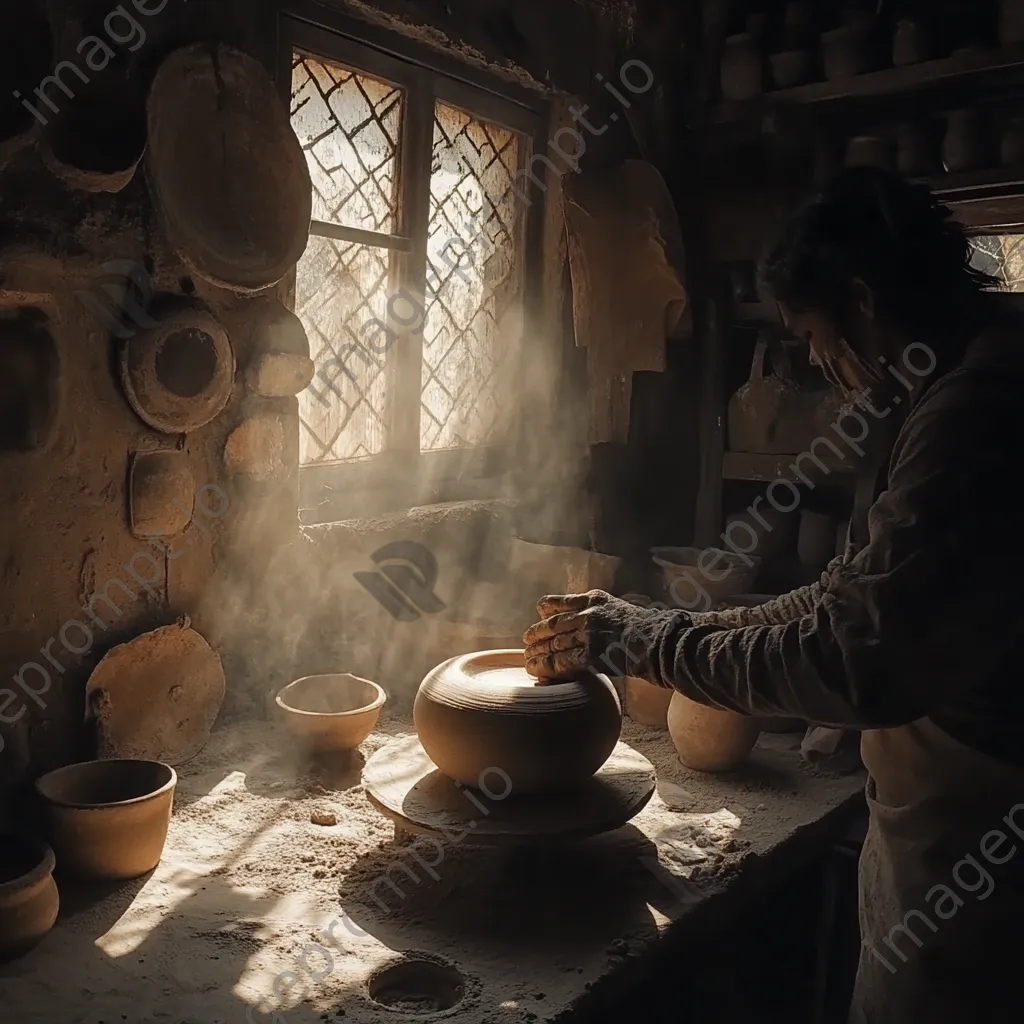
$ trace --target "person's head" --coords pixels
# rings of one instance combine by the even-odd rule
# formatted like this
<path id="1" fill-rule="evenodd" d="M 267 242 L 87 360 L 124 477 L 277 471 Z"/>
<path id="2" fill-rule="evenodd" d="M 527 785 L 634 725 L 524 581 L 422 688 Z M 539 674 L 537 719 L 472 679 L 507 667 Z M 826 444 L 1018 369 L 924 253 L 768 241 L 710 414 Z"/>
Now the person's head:
<path id="1" fill-rule="evenodd" d="M 856 390 L 865 387 L 880 357 L 891 360 L 910 342 L 921 342 L 940 350 L 963 344 L 963 333 L 971 331 L 981 292 L 994 286 L 996 280 L 971 266 L 972 249 L 962 228 L 925 187 L 914 185 L 893 174 L 873 168 L 846 169 L 825 190 L 791 214 L 781 234 L 762 259 L 760 285 L 777 304 L 790 332 L 810 345 L 812 361 L 834 382 Z"/>

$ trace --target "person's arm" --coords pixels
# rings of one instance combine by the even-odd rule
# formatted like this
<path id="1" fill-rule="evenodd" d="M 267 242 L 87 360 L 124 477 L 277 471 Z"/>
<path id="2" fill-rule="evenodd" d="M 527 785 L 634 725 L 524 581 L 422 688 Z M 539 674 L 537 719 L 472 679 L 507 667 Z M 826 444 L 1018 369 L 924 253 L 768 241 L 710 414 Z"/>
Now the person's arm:
<path id="1" fill-rule="evenodd" d="M 822 595 L 832 574 L 843 562 L 843 557 L 838 557 L 831 562 L 819 580 L 758 605 L 691 613 L 693 626 L 714 626 L 731 629 L 755 625 L 782 625 L 810 614 Z"/>
<path id="2" fill-rule="evenodd" d="M 871 509 L 869 546 L 834 572 L 810 612 L 785 625 L 752 625 L 731 630 L 711 623 L 692 627 L 680 617 L 652 623 L 647 671 L 652 682 L 673 687 L 698 702 L 744 713 L 793 715 L 828 725 L 874 728 L 905 724 L 929 713 L 957 681 L 973 678 L 996 664 L 1007 643 L 1008 625 L 995 611 L 1007 601 L 1007 568 L 977 550 L 977 517 L 991 512 L 1004 501 L 1005 456 L 992 449 L 991 432 L 978 430 L 978 411 L 946 398 L 916 412 L 894 457 L 888 487 Z"/>

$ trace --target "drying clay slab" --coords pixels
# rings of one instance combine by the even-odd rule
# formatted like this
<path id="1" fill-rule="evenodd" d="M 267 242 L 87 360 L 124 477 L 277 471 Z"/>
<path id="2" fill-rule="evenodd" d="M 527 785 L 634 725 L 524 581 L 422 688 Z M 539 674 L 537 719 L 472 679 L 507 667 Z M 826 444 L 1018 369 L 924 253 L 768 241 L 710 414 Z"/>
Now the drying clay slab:
<path id="1" fill-rule="evenodd" d="M 219 656 L 199 633 L 189 627 L 186 622 L 158 628 L 110 650 L 93 671 L 86 685 L 87 714 L 97 725 L 99 758 L 143 758 L 178 766 L 196 756 L 207 742 L 225 695 L 225 678 Z"/>
<path id="2" fill-rule="evenodd" d="M 470 791 L 443 775 L 429 759 L 416 736 L 404 736 L 390 742 L 372 756 L 363 769 L 363 783 L 369 801 L 403 831 L 428 835 L 442 833 L 442 829 L 469 833 L 470 841 L 484 845 L 587 837 L 620 828 L 642 810 L 655 791 L 656 771 L 647 759 L 621 741 L 598 774 L 576 789 L 561 793 L 516 796 L 499 773 L 492 773 L 484 782 L 490 793 Z"/>

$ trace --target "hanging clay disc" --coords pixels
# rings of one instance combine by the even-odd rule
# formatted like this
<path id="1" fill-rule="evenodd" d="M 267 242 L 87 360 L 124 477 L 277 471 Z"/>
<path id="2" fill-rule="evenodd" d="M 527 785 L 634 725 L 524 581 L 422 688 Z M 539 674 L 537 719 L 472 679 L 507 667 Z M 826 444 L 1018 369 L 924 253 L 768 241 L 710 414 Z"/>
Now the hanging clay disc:
<path id="1" fill-rule="evenodd" d="M 214 317 L 202 310 L 188 308 L 175 311 L 163 317 L 155 328 L 141 332 L 128 340 L 122 352 L 121 377 L 127 399 L 140 418 L 154 429 L 168 433 L 182 433 L 194 430 L 210 422 L 222 411 L 230 396 L 235 373 L 235 360 L 227 333 Z"/>
<path id="2" fill-rule="evenodd" d="M 275 414 L 263 414 L 246 420 L 235 429 L 227 439 L 224 454 L 225 467 L 229 473 L 245 475 L 262 482 L 272 481 L 283 476 L 287 470 L 285 455 L 287 432 L 283 417 Z"/>
<path id="3" fill-rule="evenodd" d="M 276 284 L 293 268 L 306 247 L 312 207 L 311 181 L 305 158 L 274 85 L 259 61 L 226 45 L 202 43 L 176 50 L 161 66 L 152 85 L 148 105 L 149 145 L 148 169 L 171 245 L 199 276 L 219 286 L 248 294 Z"/>
<path id="4" fill-rule="evenodd" d="M 134 758 L 154 760 L 179 766 L 197 755 L 205 746 L 225 696 L 225 678 L 220 658 L 205 639 L 183 619 L 180 623 L 158 628 L 110 650 L 95 668 L 86 685 L 87 718 L 96 728 L 99 758 Z"/>
<path id="5" fill-rule="evenodd" d="M 131 533 L 141 538 L 171 536 L 181 533 L 191 520 L 194 506 L 195 482 L 186 453 L 179 451 L 157 451 L 133 455 L 129 475 L 129 512 Z"/>

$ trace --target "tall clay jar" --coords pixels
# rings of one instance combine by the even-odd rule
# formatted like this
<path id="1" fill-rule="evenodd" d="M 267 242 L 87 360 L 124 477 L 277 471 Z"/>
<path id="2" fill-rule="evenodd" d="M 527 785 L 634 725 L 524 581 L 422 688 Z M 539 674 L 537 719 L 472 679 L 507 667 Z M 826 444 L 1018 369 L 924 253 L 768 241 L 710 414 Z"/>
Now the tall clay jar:
<path id="1" fill-rule="evenodd" d="M 984 168 L 989 161 L 988 142 L 985 122 L 980 112 L 975 109 L 961 109 L 948 114 L 946 133 L 942 149 L 943 164 L 947 173 L 958 173 Z"/>
<path id="2" fill-rule="evenodd" d="M 721 63 L 721 87 L 723 97 L 728 100 L 740 101 L 752 99 L 764 91 L 764 68 L 762 56 L 754 38 L 748 32 L 730 37 L 726 40 Z"/>
<path id="3" fill-rule="evenodd" d="M 760 733 L 760 722 L 755 718 L 708 707 L 693 701 L 678 692 L 673 695 L 668 709 L 667 722 L 669 732 L 682 764 L 694 770 L 710 773 L 732 771 L 744 762 L 753 748 Z"/>

